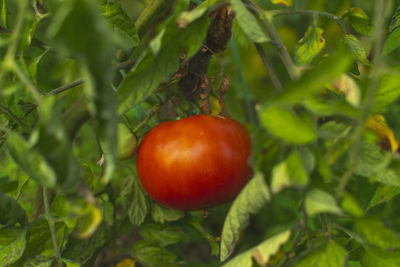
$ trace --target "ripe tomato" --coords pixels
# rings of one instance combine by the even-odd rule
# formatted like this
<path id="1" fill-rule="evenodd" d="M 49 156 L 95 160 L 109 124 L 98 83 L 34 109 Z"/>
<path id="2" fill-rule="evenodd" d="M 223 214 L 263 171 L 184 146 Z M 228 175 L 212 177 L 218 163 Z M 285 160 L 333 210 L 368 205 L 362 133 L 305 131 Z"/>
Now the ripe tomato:
<path id="1" fill-rule="evenodd" d="M 228 117 L 205 115 L 197 115 L 179 120 L 161 123 L 148 132 L 143 139 L 139 147 L 136 165 L 139 178 L 143 187 L 150 197 L 162 205 L 179 210 L 196 210 L 213 207 L 231 201 L 239 192 L 250 178 L 252 170 L 249 164 L 249 159 L 251 152 L 251 140 L 245 128 L 236 121 Z"/>

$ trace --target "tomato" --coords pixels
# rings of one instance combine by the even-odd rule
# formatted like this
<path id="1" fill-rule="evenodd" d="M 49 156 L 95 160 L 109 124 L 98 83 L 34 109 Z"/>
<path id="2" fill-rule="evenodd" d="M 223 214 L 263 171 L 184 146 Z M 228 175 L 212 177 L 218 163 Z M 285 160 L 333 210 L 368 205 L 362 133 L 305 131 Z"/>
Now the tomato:
<path id="1" fill-rule="evenodd" d="M 132 157 L 136 151 L 137 145 L 137 140 L 135 136 L 129 129 L 125 124 L 119 123 L 118 124 L 118 155 L 119 159 L 124 160 Z"/>
<path id="2" fill-rule="evenodd" d="M 252 172 L 249 162 L 251 151 L 251 141 L 249 135 L 243 126 L 236 121 L 228 117 L 205 115 L 197 115 L 175 121 L 164 122 L 151 129 L 144 137 L 139 147 L 136 164 L 139 179 L 144 189 L 153 200 L 166 207 L 181 210 L 198 210 L 213 207 L 233 200 L 250 178 Z"/>

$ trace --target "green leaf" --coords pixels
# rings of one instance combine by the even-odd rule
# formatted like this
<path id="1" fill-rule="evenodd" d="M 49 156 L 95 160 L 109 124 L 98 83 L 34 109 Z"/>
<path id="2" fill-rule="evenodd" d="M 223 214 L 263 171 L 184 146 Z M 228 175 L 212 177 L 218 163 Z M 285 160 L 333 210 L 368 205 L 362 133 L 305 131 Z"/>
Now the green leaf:
<path id="1" fill-rule="evenodd" d="M 136 242 L 133 248 L 134 254 L 139 260 L 147 265 L 157 267 L 175 267 L 181 266 L 176 262 L 177 256 L 170 251 L 165 248 L 155 245 L 144 240 Z"/>
<path id="2" fill-rule="evenodd" d="M 54 171 L 57 178 L 57 187 L 66 193 L 76 191 L 79 185 L 81 173 L 80 167 L 74 155 L 71 144 L 66 135 L 62 119 L 62 115 L 63 105 L 58 102 L 57 103 L 55 98 L 48 98 L 42 103 L 39 114 L 40 115 L 39 126 L 35 133 L 38 139 L 36 146 Z"/>
<path id="3" fill-rule="evenodd" d="M 9 228 L 0 230 L 0 266 L 9 266 L 20 258 L 24 253 L 27 241 L 26 238 L 26 229 Z"/>
<path id="4" fill-rule="evenodd" d="M 340 208 L 336 203 L 334 197 L 327 193 L 321 190 L 317 189 L 314 189 L 309 192 L 308 192 L 306 197 L 305 200 L 305 208 L 308 215 L 312 216 L 321 213 L 331 213 L 339 215 L 342 214 L 342 210 Z"/>
<path id="5" fill-rule="evenodd" d="M 287 142 L 295 144 L 303 144 L 307 143 L 312 142 L 317 138 L 317 134 L 315 125 L 310 116 L 306 113 L 300 114 L 302 115 L 297 115 L 292 111 L 286 108 L 277 106 L 268 106 L 257 109 L 261 120 L 261 124 L 272 134 L 277 137 L 282 139 Z"/>
<path id="6" fill-rule="evenodd" d="M 115 166 L 115 160 L 117 153 L 117 132 L 116 97 L 111 85 L 112 80 L 115 72 L 112 66 L 112 61 L 114 53 L 114 49 L 121 44 L 117 35 L 108 27 L 104 17 L 101 14 L 100 6 L 96 0 L 71 0 L 59 3 L 48 31 L 48 35 L 51 42 L 58 51 L 72 57 L 77 58 L 84 73 L 86 82 L 85 87 L 86 93 L 90 101 L 90 111 L 93 113 L 96 120 L 96 131 L 99 135 L 101 140 L 104 140 L 102 148 L 104 152 L 106 162 L 103 175 L 103 182 L 107 183 L 111 179 Z"/>
<path id="7" fill-rule="evenodd" d="M 18 222 L 22 224 L 26 224 L 26 218 L 25 211 L 19 204 L 16 200 L 10 197 L 4 193 L 0 190 L 0 228 L 3 227 L 11 226 Z"/>
<path id="8" fill-rule="evenodd" d="M 382 113 L 386 111 L 389 105 L 395 102 L 399 98 L 400 94 L 400 74 L 399 69 L 395 68 L 396 69 L 392 69 L 390 74 L 383 75 L 379 83 L 378 89 L 375 95 L 374 101 L 373 112 L 376 113 Z"/>
<path id="9" fill-rule="evenodd" d="M 3 27 L 7 28 L 9 27 L 8 24 L 8 14 L 9 16 L 8 7 L 8 0 L 2 0 L 1 17 Z"/>
<path id="10" fill-rule="evenodd" d="M 135 26 L 133 22 L 123 9 L 121 7 L 120 3 L 116 2 L 111 2 L 107 1 L 106 3 L 102 3 L 101 7 L 102 9 L 102 14 L 107 20 L 111 26 L 114 32 L 121 38 L 123 43 L 126 43 L 129 47 L 133 47 L 137 46 L 139 42 L 139 38 L 136 32 Z"/>
<path id="11" fill-rule="evenodd" d="M 369 66 L 370 64 L 367 58 L 366 52 L 365 49 L 362 44 L 354 35 L 350 34 L 346 34 L 344 37 L 344 42 L 355 59 L 364 64 L 365 65 Z"/>
<path id="12" fill-rule="evenodd" d="M 308 182 L 308 176 L 306 171 L 304 167 L 303 161 L 299 154 L 295 151 L 293 151 L 286 160 L 282 162 L 275 166 L 272 170 L 272 174 L 271 191 L 276 194 L 283 190 L 284 188 L 293 186 L 294 187 L 304 187 Z"/>
<path id="13" fill-rule="evenodd" d="M 56 175 L 53 169 L 49 165 L 46 161 L 41 154 L 39 154 L 36 150 L 31 148 L 26 140 L 20 136 L 16 134 L 10 134 L 7 139 L 6 144 L 8 150 L 10 154 L 13 159 L 27 175 L 31 177 L 40 183 L 48 187 L 54 188 L 56 184 Z"/>
<path id="14" fill-rule="evenodd" d="M 370 201 L 367 209 L 369 209 L 377 205 L 388 202 L 396 196 L 400 194 L 400 187 L 395 186 L 383 185 L 379 185 L 374 194 L 374 195 Z"/>
<path id="15" fill-rule="evenodd" d="M 347 54 L 339 52 L 332 55 L 325 59 L 303 75 L 301 78 L 292 83 L 279 94 L 270 98 L 269 103 L 273 105 L 283 103 L 291 104 L 296 103 L 324 88 L 329 83 L 338 77 L 349 68 L 352 63 L 351 57 Z"/>
<path id="16" fill-rule="evenodd" d="M 176 29 L 175 24 L 173 27 L 169 27 L 164 35 L 170 37 L 162 46 L 157 56 L 153 55 L 149 55 L 141 61 L 135 70 L 127 75 L 126 79 L 122 82 L 118 92 L 119 102 L 120 100 L 119 112 L 122 113 L 153 94 L 160 84 L 169 80 L 172 74 L 178 70 L 180 62 L 180 58 L 183 51 L 186 51 L 186 57 L 187 59 L 193 56 L 201 46 L 206 35 L 209 23 L 208 17 L 204 15 L 187 26 L 188 27 Z"/>
<path id="17" fill-rule="evenodd" d="M 366 35 L 371 33 L 373 28 L 373 26 L 368 16 L 367 15 L 361 8 L 353 7 L 348 10 L 342 17 L 346 17 L 348 18 L 351 25 L 354 29 L 356 31 L 361 34 Z"/>
<path id="18" fill-rule="evenodd" d="M 341 205 L 344 210 L 353 216 L 358 217 L 364 216 L 363 215 L 364 213 L 358 202 L 356 200 L 352 195 L 345 193 L 342 199 L 342 201 Z"/>
<path id="19" fill-rule="evenodd" d="M 157 222 L 161 223 L 179 220 L 181 218 L 184 216 L 184 212 L 179 210 L 176 210 L 164 207 L 157 204 L 153 202 L 151 205 L 151 215 L 153 219 Z"/>
<path id="20" fill-rule="evenodd" d="M 307 30 L 304 36 L 299 40 L 294 49 L 294 59 L 297 64 L 305 64 L 310 63 L 315 56 L 319 54 L 324 47 L 326 42 L 323 34 L 323 30 L 315 25 L 311 25 Z"/>
<path id="21" fill-rule="evenodd" d="M 268 187 L 261 172 L 257 172 L 236 198 L 233 203 L 224 222 L 221 238 L 220 260 L 223 261 L 227 259 L 233 251 L 233 250 L 241 232 L 249 223 L 250 215 L 258 212 L 270 199 L 270 195 Z"/>
<path id="22" fill-rule="evenodd" d="M 237 22 L 243 31 L 247 36 L 250 39 L 254 42 L 260 43 L 267 42 L 269 39 L 264 32 L 262 28 L 261 28 L 253 14 L 249 11 L 241 0 L 230 0 L 233 9 L 236 14 L 235 18 Z"/>
<path id="23" fill-rule="evenodd" d="M 148 198 L 143 191 L 136 177 L 128 177 L 122 187 L 121 198 L 120 202 L 124 205 L 126 210 L 128 211 L 128 215 L 130 220 L 133 225 L 138 226 L 142 224 L 150 210 L 150 204 Z"/>
<path id="24" fill-rule="evenodd" d="M 152 223 L 154 222 L 149 222 L 142 225 L 139 229 L 139 233 L 142 237 L 142 238 L 148 242 L 164 247 L 171 244 L 175 244 L 179 242 L 184 237 L 184 233 L 179 226 L 173 225 L 166 223 L 162 224 Z"/>
<path id="25" fill-rule="evenodd" d="M 257 246 L 250 249 L 238 255 L 228 262 L 222 266 L 227 267 L 234 267 L 238 266 L 245 267 L 249 267 L 253 266 L 252 261 L 252 257 L 262 266 L 267 266 L 268 263 L 272 256 L 276 254 L 282 245 L 286 243 L 289 239 L 291 234 L 290 230 L 288 230 L 272 237 L 266 240 Z"/>
<path id="26" fill-rule="evenodd" d="M 383 51 L 383 55 L 387 55 L 394 51 L 400 47 L 400 28 L 396 28 L 393 32 L 390 33 L 386 40 L 384 44 Z"/>
<path id="27" fill-rule="evenodd" d="M 380 219 L 376 218 L 363 218 L 365 219 L 360 219 L 356 221 L 355 226 L 356 230 L 365 240 L 367 242 L 371 245 L 384 249 L 400 249 L 400 240 L 396 233 L 387 227 Z"/>
<path id="28" fill-rule="evenodd" d="M 79 263 L 84 264 L 94 255 L 98 248 L 100 248 L 105 243 L 106 239 L 105 227 L 101 226 L 89 239 L 83 240 L 77 239 L 70 237 L 67 244 L 65 249 L 62 254 L 63 258 Z"/>
<path id="29" fill-rule="evenodd" d="M 391 252 L 384 250 L 376 248 L 366 247 L 361 257 L 361 263 L 363 267 L 389 266 L 400 266 L 400 253 L 399 251 L 395 251 Z"/>
<path id="30" fill-rule="evenodd" d="M 323 267 L 327 266 L 332 267 L 341 267 L 346 266 L 347 259 L 347 253 L 345 249 L 333 240 L 329 240 L 326 245 L 320 248 L 314 249 L 301 259 L 296 265 L 296 267 Z"/>
<path id="31" fill-rule="evenodd" d="M 389 33 L 391 33 L 395 30 L 400 26 L 400 11 L 397 7 L 397 9 L 394 13 L 392 17 L 392 18 L 389 28 Z"/>

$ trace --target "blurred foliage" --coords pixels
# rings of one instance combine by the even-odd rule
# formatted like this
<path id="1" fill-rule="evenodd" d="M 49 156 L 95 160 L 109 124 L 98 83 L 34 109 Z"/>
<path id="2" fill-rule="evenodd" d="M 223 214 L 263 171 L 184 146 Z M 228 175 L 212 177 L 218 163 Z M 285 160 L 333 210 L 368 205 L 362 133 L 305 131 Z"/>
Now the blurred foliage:
<path id="1" fill-rule="evenodd" d="M 359 0 L 320 1 L 302 0 L 174 0 L 64 0 L 2 0 L 0 4 L 0 250 L 0 266 L 240 266 L 400 266 L 400 220 L 399 216 L 400 174 L 399 146 L 400 128 L 400 76 L 398 63 L 400 59 L 400 0 L 367 1 Z M 143 135 L 158 123 L 208 111 L 214 114 L 223 113 L 241 122 L 251 134 L 253 144 L 252 165 L 255 175 L 233 202 L 206 211 L 184 212 L 165 208 L 152 201 L 142 189 L 136 173 L 134 154 Z M 180 82 L 190 71 L 189 62 L 205 51 L 209 54 L 195 79 L 197 91 L 187 92 Z M 218 51 L 209 51 L 212 34 L 222 43 Z M 225 20 L 216 24 L 213 18 L 227 4 Z M 235 14 L 232 25 L 228 19 Z"/>

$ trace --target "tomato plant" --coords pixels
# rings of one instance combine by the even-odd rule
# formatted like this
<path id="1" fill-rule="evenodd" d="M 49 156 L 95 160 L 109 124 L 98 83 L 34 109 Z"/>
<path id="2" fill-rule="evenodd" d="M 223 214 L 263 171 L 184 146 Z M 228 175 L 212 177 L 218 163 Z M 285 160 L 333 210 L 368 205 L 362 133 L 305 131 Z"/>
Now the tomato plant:
<path id="1" fill-rule="evenodd" d="M 251 143 L 250 138 L 244 127 L 234 120 L 228 117 L 204 115 L 197 115 L 175 121 L 161 123 L 148 132 L 140 145 L 137 158 L 137 167 L 138 175 L 142 185 L 148 194 L 156 201 L 168 207 L 183 210 L 196 210 L 214 207 L 232 200 L 244 186 L 251 176 L 250 158 L 251 150 Z"/>

